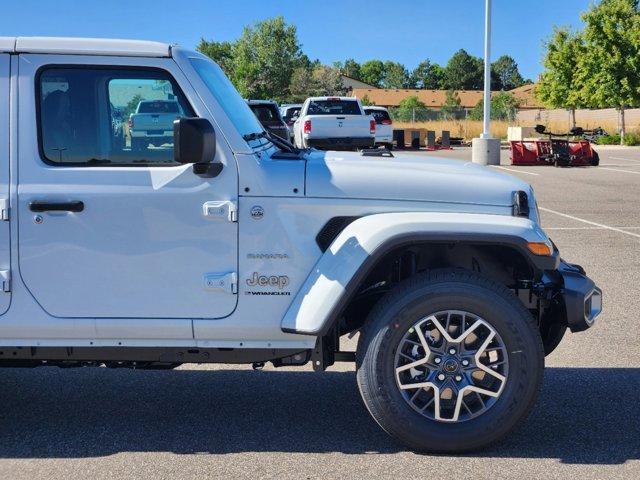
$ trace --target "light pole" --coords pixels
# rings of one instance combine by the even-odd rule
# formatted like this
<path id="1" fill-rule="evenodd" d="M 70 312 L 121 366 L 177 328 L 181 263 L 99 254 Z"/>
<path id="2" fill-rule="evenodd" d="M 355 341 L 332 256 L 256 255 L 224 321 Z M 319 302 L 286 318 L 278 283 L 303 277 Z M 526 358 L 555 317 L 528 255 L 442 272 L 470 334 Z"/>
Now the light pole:
<path id="1" fill-rule="evenodd" d="M 472 142 L 472 156 L 473 162 L 485 165 L 498 165 L 500 162 L 500 139 L 496 139 L 492 138 L 490 130 L 491 75 L 491 56 L 490 52 L 491 36 L 491 0 L 485 0 L 485 27 L 484 50 L 484 74 L 483 117 L 483 132 L 479 138 L 474 138 Z"/>

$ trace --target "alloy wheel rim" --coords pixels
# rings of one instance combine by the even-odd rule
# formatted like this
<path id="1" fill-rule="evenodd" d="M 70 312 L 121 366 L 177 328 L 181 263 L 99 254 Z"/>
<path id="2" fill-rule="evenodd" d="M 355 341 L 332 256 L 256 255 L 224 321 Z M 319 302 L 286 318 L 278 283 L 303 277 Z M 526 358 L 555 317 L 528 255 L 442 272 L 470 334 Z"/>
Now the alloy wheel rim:
<path id="1" fill-rule="evenodd" d="M 444 310 L 422 318 L 406 331 L 397 348 L 394 362 L 396 383 L 404 400 L 419 414 L 429 419 L 441 422 L 462 422 L 478 417 L 495 405 L 503 391 L 507 381 L 509 364 L 507 350 L 500 336 L 490 323 L 473 313 L 456 310 Z"/>

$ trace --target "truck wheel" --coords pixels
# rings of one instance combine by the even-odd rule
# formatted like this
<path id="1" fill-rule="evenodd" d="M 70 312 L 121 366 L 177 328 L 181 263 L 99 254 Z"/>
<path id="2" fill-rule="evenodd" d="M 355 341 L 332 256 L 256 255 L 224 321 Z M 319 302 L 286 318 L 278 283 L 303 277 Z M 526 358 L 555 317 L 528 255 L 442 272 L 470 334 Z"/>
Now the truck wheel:
<path id="1" fill-rule="evenodd" d="M 376 304 L 369 316 L 357 349 L 357 381 L 364 402 L 377 423 L 393 437 L 417 451 L 448 452 L 464 452 L 484 447 L 504 437 L 526 418 L 534 404 L 542 382 L 544 367 L 544 354 L 541 338 L 534 319 L 515 296 L 504 286 L 473 272 L 459 269 L 444 269 L 414 276 L 400 284 Z"/>

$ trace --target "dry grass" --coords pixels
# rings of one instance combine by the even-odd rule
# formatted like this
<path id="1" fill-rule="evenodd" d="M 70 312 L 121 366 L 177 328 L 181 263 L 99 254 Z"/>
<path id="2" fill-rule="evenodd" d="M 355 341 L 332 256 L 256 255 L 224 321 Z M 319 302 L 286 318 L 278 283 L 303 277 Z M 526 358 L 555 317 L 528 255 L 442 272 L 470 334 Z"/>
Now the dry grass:
<path id="1" fill-rule="evenodd" d="M 436 132 L 436 136 L 440 136 L 440 131 L 449 130 L 451 137 L 461 137 L 467 140 L 478 137 L 482 133 L 483 125 L 481 121 L 461 120 L 459 121 L 428 121 L 415 123 L 394 121 L 393 126 L 394 129 L 421 129 L 432 130 Z M 534 126 L 534 123 L 521 121 L 511 123 L 504 121 L 491 121 L 491 133 L 496 138 L 507 139 L 507 128 L 510 126 Z M 607 132 L 611 134 L 618 132 L 618 124 L 614 121 L 584 121 L 577 124 L 586 129 L 591 129 L 597 127 L 601 127 Z M 551 121 L 545 124 L 548 131 L 557 132 L 566 132 L 570 127 L 568 121 Z M 634 124 L 627 123 L 627 133 L 640 132 L 640 127 Z"/>
<path id="2" fill-rule="evenodd" d="M 450 132 L 451 137 L 461 137 L 467 140 L 477 137 L 483 132 L 483 125 L 481 121 L 462 120 L 460 121 L 431 121 L 411 123 L 412 122 L 394 122 L 393 128 L 398 129 L 424 129 L 436 131 L 436 136 L 439 136 L 441 131 L 445 130 Z M 492 121 L 491 126 L 491 132 L 494 137 L 499 138 L 507 138 L 507 129 L 510 123 L 501 121 Z"/>

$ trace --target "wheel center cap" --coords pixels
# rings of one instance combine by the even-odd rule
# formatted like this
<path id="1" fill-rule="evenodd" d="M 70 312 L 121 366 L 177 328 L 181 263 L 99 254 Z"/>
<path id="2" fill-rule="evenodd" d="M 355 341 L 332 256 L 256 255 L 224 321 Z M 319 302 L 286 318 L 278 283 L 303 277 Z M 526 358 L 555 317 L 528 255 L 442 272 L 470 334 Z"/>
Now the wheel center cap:
<path id="1" fill-rule="evenodd" d="M 448 373 L 452 373 L 458 370 L 458 363 L 456 360 L 450 359 L 446 361 L 445 360 L 443 367 L 444 371 Z"/>

